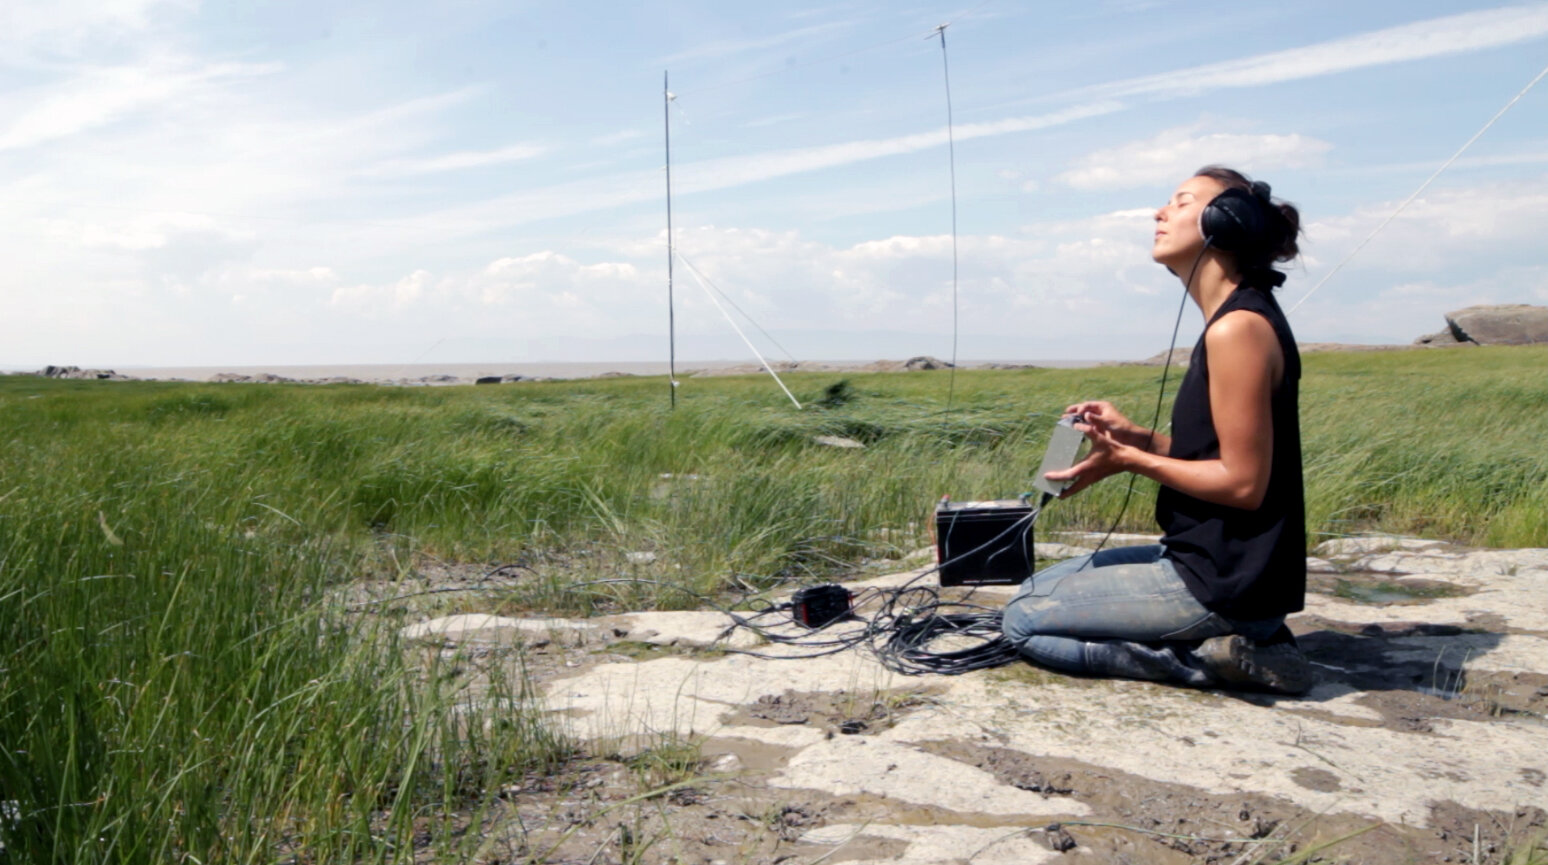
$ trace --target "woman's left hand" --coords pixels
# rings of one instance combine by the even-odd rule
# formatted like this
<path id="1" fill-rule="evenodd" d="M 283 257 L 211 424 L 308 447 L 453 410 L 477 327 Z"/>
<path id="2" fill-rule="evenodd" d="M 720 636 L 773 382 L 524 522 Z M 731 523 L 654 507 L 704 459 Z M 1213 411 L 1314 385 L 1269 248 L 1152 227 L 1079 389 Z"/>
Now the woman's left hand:
<path id="1" fill-rule="evenodd" d="M 1061 498 L 1068 497 L 1109 476 L 1128 470 L 1130 457 L 1138 450 L 1132 446 L 1119 442 L 1114 433 L 1098 420 L 1090 420 L 1086 422 L 1076 422 L 1075 428 L 1085 434 L 1091 445 L 1090 450 L 1084 458 L 1068 469 L 1047 473 L 1043 476 L 1050 481 L 1074 481 L 1061 494 Z"/>

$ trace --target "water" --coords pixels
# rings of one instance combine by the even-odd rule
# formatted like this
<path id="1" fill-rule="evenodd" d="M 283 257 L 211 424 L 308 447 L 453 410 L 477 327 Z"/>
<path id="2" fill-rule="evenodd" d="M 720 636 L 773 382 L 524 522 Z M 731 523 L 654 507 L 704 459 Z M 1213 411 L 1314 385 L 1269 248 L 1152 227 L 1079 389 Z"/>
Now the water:
<path id="1" fill-rule="evenodd" d="M 1336 580 L 1333 591 L 1335 596 L 1358 603 L 1375 605 L 1410 604 L 1423 604 L 1439 598 L 1460 596 L 1470 593 L 1466 588 L 1450 583 L 1431 580 L 1414 580 L 1396 581 L 1374 574 L 1346 573 Z"/>

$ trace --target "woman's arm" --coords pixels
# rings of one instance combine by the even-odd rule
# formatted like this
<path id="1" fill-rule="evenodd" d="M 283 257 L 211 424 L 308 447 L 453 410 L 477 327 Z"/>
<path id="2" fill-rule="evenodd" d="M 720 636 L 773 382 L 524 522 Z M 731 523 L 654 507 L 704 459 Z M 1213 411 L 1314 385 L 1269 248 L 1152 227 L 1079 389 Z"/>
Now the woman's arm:
<path id="1" fill-rule="evenodd" d="M 1283 366 L 1282 353 L 1270 323 L 1260 315 L 1244 310 L 1227 313 L 1206 331 L 1211 410 L 1221 455 L 1217 460 L 1177 460 L 1130 443 L 1131 435 L 1111 432 L 1099 424 L 1086 425 L 1092 449 L 1085 460 L 1065 472 L 1049 473 L 1050 480 L 1080 478 L 1064 494 L 1071 494 L 1099 479 L 1120 471 L 1132 471 L 1201 500 L 1249 510 L 1259 507 L 1267 490 L 1273 451 L 1271 397 Z"/>

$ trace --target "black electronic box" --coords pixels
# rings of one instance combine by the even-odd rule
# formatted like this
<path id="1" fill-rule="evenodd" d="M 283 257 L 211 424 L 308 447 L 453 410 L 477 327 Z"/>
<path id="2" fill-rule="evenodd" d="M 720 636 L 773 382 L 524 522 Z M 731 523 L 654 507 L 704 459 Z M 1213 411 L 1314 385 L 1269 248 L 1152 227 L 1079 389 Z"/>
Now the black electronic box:
<path id="1" fill-rule="evenodd" d="M 1033 573 L 1035 558 L 1033 546 L 1032 507 L 1022 499 L 956 502 L 943 498 L 937 506 L 935 514 L 935 536 L 940 585 L 944 587 L 968 585 L 1012 585 L 1021 583 Z"/>

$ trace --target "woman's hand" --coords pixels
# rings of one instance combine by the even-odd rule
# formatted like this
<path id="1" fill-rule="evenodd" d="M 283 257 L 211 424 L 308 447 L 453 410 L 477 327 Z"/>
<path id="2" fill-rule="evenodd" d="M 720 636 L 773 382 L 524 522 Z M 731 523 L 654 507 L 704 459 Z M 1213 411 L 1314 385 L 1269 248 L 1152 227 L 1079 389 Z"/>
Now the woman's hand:
<path id="1" fill-rule="evenodd" d="M 1061 494 L 1061 498 L 1068 497 L 1109 476 L 1129 469 L 1135 453 L 1140 452 L 1140 448 L 1123 441 L 1113 427 L 1106 425 L 1116 419 L 1125 437 L 1137 435 L 1143 440 L 1148 431 L 1137 428 L 1108 402 L 1086 402 L 1070 408 L 1092 410 L 1092 415 L 1081 411 L 1075 413 L 1085 415 L 1085 422 L 1077 421 L 1074 426 L 1085 435 L 1091 445 L 1090 450 L 1084 458 L 1068 469 L 1047 473 L 1043 476 L 1050 481 L 1074 481 Z"/>
<path id="2" fill-rule="evenodd" d="M 1103 431 L 1121 443 L 1136 447 L 1144 448 L 1153 435 L 1151 431 L 1136 424 L 1119 411 L 1110 401 L 1086 401 L 1069 406 L 1066 410 L 1066 414 L 1082 415 L 1088 424 Z"/>
<path id="3" fill-rule="evenodd" d="M 1172 439 L 1168 436 L 1136 424 L 1120 412 L 1112 403 L 1105 401 L 1086 401 L 1069 406 L 1065 412 L 1082 415 L 1093 426 L 1103 429 L 1120 443 L 1157 455 L 1166 456 L 1170 453 Z"/>

